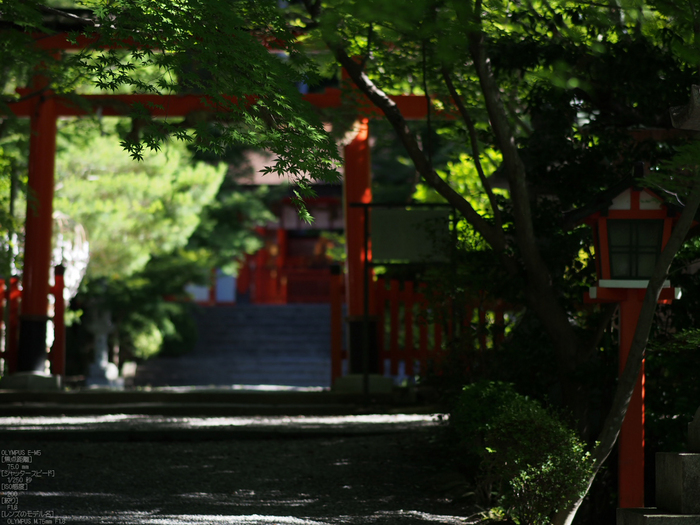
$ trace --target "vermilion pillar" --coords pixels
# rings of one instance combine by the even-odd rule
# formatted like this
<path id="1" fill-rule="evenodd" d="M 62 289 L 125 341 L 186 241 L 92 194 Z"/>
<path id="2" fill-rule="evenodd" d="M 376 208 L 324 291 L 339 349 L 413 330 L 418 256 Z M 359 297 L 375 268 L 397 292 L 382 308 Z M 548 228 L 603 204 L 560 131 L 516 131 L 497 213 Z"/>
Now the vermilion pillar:
<path id="1" fill-rule="evenodd" d="M 618 475 L 619 507 L 624 508 L 644 508 L 644 364 L 643 362 L 622 426 L 618 442 Z M 638 322 L 646 290 L 641 288 L 615 288 L 597 287 L 591 289 L 591 295 L 587 296 L 586 302 L 608 303 L 612 302 L 620 304 L 619 349 L 619 373 L 622 374 L 627 361 Z M 658 301 L 661 304 L 670 304 L 674 297 L 675 291 L 672 287 L 662 288 Z"/>
<path id="2" fill-rule="evenodd" d="M 371 169 L 368 119 L 362 119 L 359 123 L 359 127 L 356 137 L 345 147 L 344 156 L 345 160 L 343 186 L 347 261 L 346 262 L 346 293 L 349 316 L 360 316 L 364 314 L 363 302 L 364 298 L 364 267 L 367 256 L 364 249 L 364 243 L 365 211 L 360 207 L 351 207 L 351 203 L 370 203 L 372 198 L 371 191 Z"/>
<path id="3" fill-rule="evenodd" d="M 22 281 L 23 287 L 17 372 L 43 372 L 47 356 L 46 351 L 46 334 L 48 318 L 49 275 L 51 259 L 51 247 L 56 137 L 56 111 L 53 93 L 45 89 L 37 98 L 31 118 L 31 131 L 28 170 L 28 198 L 25 229 L 25 241 L 24 268 Z M 34 87 L 46 86 L 48 82 L 44 79 L 37 79 Z"/>
<path id="4" fill-rule="evenodd" d="M 618 443 L 619 459 L 619 472 L 618 477 L 619 485 L 619 507 L 624 508 L 644 508 L 644 366 L 643 364 L 623 423 Z M 628 291 L 626 299 L 620 302 L 620 326 L 619 371 L 621 375 L 627 360 L 632 343 L 642 305 L 643 294 L 635 289 Z"/>

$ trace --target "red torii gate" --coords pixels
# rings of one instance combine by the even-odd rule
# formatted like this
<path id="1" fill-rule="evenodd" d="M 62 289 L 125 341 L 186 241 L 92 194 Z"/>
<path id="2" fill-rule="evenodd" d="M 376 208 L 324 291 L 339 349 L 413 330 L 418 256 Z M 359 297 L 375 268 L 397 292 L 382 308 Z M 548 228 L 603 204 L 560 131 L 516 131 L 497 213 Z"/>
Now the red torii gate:
<path id="1" fill-rule="evenodd" d="M 46 340 L 50 270 L 57 117 L 83 117 L 89 113 L 66 98 L 55 94 L 49 88 L 50 79 L 37 74 L 33 80 L 31 87 L 17 90 L 22 96 L 21 100 L 8 104 L 16 117 L 30 117 L 31 136 L 28 169 L 28 191 L 35 197 L 27 207 L 25 230 L 25 251 L 17 369 L 9 372 L 43 372 L 46 358 Z M 344 149 L 344 176 L 343 183 L 347 260 L 347 302 L 349 315 L 363 315 L 363 296 L 362 275 L 367 256 L 363 248 L 364 214 L 362 209 L 348 206 L 352 202 L 371 202 L 371 171 L 369 137 L 369 119 L 383 116 L 368 102 L 363 105 L 355 137 Z M 198 95 L 154 95 L 130 94 L 126 95 L 82 95 L 81 99 L 92 108 L 98 108 L 102 116 L 123 116 L 126 109 L 139 102 L 154 118 L 184 116 L 195 111 L 215 111 Z M 73 44 L 66 32 L 52 35 L 34 35 L 35 44 L 41 49 L 52 52 L 84 49 L 97 39 L 81 35 Z M 404 95 L 391 97 L 407 120 L 423 120 L 428 115 L 428 102 L 425 96 Z M 336 108 L 341 106 L 343 91 L 328 87 L 323 93 L 302 95 L 306 101 L 320 108 Z M 58 366 L 59 374 L 63 374 L 63 366 Z M 357 92 L 352 96 L 357 101 Z"/>

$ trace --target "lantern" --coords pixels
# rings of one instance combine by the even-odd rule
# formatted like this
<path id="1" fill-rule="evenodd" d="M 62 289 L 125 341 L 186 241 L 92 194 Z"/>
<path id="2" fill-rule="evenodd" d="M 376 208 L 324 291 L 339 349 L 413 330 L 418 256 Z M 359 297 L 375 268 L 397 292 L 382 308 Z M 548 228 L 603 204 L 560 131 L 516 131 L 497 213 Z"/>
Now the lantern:
<path id="1" fill-rule="evenodd" d="M 629 186 L 620 191 L 619 187 L 603 194 L 593 207 L 594 211 L 586 215 L 581 221 L 593 228 L 598 282 L 596 287 L 590 289 L 590 299 L 595 300 L 616 302 L 622 300 L 620 293 L 613 290 L 636 289 L 645 290 L 653 271 L 658 257 L 670 237 L 673 225 L 677 219 L 675 211 L 668 207 L 658 195 L 648 189 Z M 660 299 L 665 302 L 673 299 L 673 291 L 667 281 Z"/>
<path id="2" fill-rule="evenodd" d="M 646 289 L 661 251 L 669 240 L 677 214 L 653 191 L 626 183 L 612 188 L 599 196 L 595 203 L 584 209 L 576 211 L 571 217 L 575 223 L 585 223 L 592 227 L 595 247 L 595 262 L 598 279 L 597 286 L 591 288 L 585 298 L 587 302 L 608 303 L 619 303 L 619 369 L 621 374 L 630 350 Z M 644 507 L 644 372 L 642 368 L 622 426 L 619 441 L 619 504 L 621 508 Z M 676 293 L 667 280 L 659 297 L 659 303 L 670 303 Z"/>

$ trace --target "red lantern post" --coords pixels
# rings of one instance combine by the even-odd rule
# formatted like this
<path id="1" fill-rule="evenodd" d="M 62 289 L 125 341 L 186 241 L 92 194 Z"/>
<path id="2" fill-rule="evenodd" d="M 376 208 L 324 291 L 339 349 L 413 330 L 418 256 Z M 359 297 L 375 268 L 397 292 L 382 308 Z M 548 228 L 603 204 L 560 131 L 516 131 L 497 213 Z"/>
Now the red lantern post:
<path id="1" fill-rule="evenodd" d="M 656 260 L 669 238 L 676 218 L 659 197 L 649 190 L 633 187 L 627 187 L 621 191 L 612 193 L 609 199 L 594 212 L 582 220 L 593 228 L 596 251 L 596 266 L 599 279 L 596 287 L 592 288 L 585 298 L 587 302 L 609 303 L 615 302 L 620 304 L 619 329 L 619 374 L 623 371 L 631 346 L 649 279 L 654 268 Z M 644 507 L 644 371 L 642 367 L 621 431 L 618 443 L 619 457 L 619 507 L 624 508 Z M 659 298 L 659 303 L 671 303 L 676 291 L 667 284 Z"/>

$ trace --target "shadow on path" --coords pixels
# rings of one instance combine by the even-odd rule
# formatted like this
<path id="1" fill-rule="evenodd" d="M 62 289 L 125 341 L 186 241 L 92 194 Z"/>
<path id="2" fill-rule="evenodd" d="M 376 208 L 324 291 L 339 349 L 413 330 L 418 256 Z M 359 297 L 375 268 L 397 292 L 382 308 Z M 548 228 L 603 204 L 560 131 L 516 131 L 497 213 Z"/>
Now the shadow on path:
<path id="1" fill-rule="evenodd" d="M 75 440 L 42 440 L 36 427 L 31 439 L 2 439 L 3 453 L 40 451 L 25 470 L 32 479 L 26 490 L 14 492 L 3 487 L 3 497 L 16 497 L 18 510 L 59 523 L 185 525 L 206 523 L 304 525 L 329 524 L 408 524 L 429 523 L 464 524 L 471 510 L 449 502 L 435 490 L 436 481 L 449 464 L 433 441 L 441 426 L 429 417 L 390 421 L 372 423 L 370 416 L 354 416 L 334 423 L 330 418 L 257 418 L 239 419 L 239 431 L 228 433 L 226 439 L 173 441 L 91 441 L 88 433 L 74 433 Z M 199 425 L 232 425 L 231 418 L 199 418 Z M 282 429 L 286 431 L 251 434 L 242 429 Z M 40 424 L 26 417 L 24 424 L 35 427 Z M 7 428 L 9 418 L 0 418 L 0 426 Z M 313 430 L 325 425 L 325 432 Z M 0 522 L 13 523 L 5 517 Z"/>

